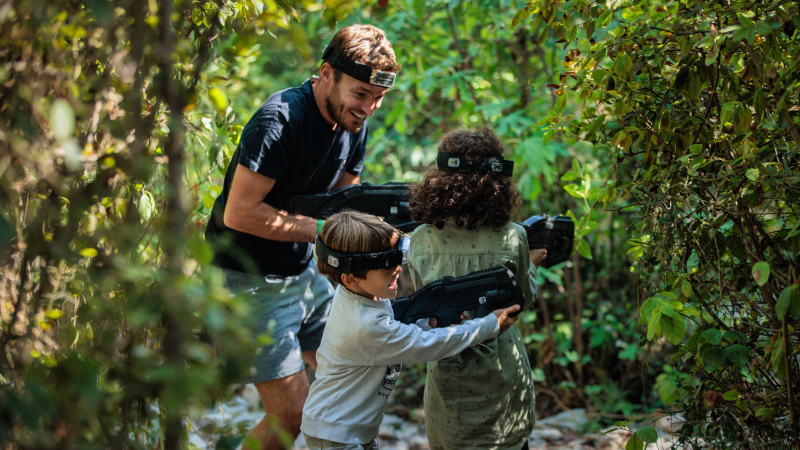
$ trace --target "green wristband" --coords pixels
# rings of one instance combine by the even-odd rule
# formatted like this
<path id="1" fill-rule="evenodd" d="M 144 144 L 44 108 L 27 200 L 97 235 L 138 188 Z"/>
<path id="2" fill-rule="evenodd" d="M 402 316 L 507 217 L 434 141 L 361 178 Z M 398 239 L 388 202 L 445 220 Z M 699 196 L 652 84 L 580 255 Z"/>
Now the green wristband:
<path id="1" fill-rule="evenodd" d="M 317 219 L 318 230 L 318 234 L 321 233 L 321 232 L 324 222 L 322 219 Z"/>

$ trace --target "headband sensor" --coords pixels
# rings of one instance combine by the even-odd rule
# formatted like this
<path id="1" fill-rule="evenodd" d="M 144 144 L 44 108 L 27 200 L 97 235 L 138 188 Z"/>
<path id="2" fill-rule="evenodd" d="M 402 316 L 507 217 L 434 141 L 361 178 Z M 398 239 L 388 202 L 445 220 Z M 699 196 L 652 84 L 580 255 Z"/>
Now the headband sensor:
<path id="1" fill-rule="evenodd" d="M 343 273 L 348 275 L 354 271 L 384 269 L 390 268 L 407 263 L 407 256 L 410 246 L 410 238 L 404 235 L 400 237 L 397 244 L 394 249 L 382 252 L 359 254 L 344 254 L 332 250 L 323 244 L 319 234 L 316 236 L 314 251 L 318 261 Z"/>
<path id="2" fill-rule="evenodd" d="M 501 159 L 497 157 L 483 156 L 470 156 L 472 162 L 468 161 L 467 156 L 441 153 L 437 155 L 436 164 L 437 170 L 458 172 L 463 171 L 489 173 L 495 173 L 504 176 L 512 176 L 513 172 L 513 161 Z"/>
<path id="3" fill-rule="evenodd" d="M 394 84 L 396 77 L 396 73 L 392 72 L 383 71 L 355 61 L 349 58 L 329 45 L 327 45 L 323 51 L 322 60 L 329 63 L 334 68 L 358 80 L 369 84 L 387 88 L 391 88 Z"/>

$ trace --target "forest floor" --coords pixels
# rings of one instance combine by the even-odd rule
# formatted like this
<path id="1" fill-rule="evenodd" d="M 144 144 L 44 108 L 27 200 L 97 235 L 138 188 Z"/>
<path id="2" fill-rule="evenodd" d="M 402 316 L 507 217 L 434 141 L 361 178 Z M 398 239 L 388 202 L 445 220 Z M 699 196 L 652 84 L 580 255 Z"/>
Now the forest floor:
<path id="1" fill-rule="evenodd" d="M 623 450 L 628 440 L 633 433 L 626 429 L 598 430 L 591 431 L 585 409 L 573 409 L 548 417 L 537 418 L 535 427 L 528 440 L 531 450 L 580 450 L 584 449 Z M 192 425 L 189 440 L 198 450 L 203 450 L 215 448 L 216 437 L 222 429 L 237 429 L 245 433 L 265 416 L 256 389 L 251 385 L 247 385 L 230 399 L 195 415 L 191 420 Z M 429 450 L 425 428 L 424 413 L 421 408 L 404 409 L 400 408 L 392 408 L 397 414 L 387 413 L 381 425 L 378 438 L 380 450 Z M 675 424 L 665 417 L 655 423 L 659 436 L 658 442 L 647 445 L 646 450 L 664 450 L 672 448 L 674 439 L 672 432 L 680 428 L 680 424 Z M 295 442 L 293 450 L 307 450 L 302 434 Z M 635 430 L 635 424 L 630 426 Z"/>

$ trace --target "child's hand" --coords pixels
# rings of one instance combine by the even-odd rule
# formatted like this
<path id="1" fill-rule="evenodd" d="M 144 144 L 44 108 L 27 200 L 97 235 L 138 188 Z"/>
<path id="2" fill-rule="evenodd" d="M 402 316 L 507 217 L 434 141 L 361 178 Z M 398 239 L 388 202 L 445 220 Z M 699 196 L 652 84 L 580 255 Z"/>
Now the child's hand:
<path id="1" fill-rule="evenodd" d="M 497 310 L 493 311 L 493 314 L 497 316 L 500 327 L 500 334 L 507 330 L 518 318 L 518 316 L 512 317 L 508 316 L 520 310 L 520 305 L 512 305 L 511 307 Z"/>
<path id="2" fill-rule="evenodd" d="M 530 257 L 530 261 L 538 268 L 541 264 L 547 257 L 547 249 L 531 249 L 529 251 Z"/>
<path id="3" fill-rule="evenodd" d="M 430 317 L 428 321 L 429 325 L 431 328 L 435 328 L 437 326 L 438 322 L 436 318 L 434 317 Z M 461 321 L 468 320 L 469 318 L 465 312 L 461 312 L 460 317 Z M 460 324 L 460 322 L 456 323 L 454 323 L 449 326 L 456 326 Z"/>

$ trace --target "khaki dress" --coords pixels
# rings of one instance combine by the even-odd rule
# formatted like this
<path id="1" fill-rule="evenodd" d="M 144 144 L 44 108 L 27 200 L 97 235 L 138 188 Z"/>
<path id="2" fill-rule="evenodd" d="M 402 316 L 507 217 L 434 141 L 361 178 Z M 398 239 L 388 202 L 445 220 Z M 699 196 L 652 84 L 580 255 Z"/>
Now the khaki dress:
<path id="1" fill-rule="evenodd" d="M 522 337 L 516 325 L 512 326 L 497 338 L 486 341 L 449 358 L 429 363 L 425 391 L 425 414 L 427 432 L 431 450 L 469 448 L 517 450 L 522 447 L 534 426 L 534 393 L 531 367 Z M 503 265 L 512 271 L 523 289 L 526 309 L 533 307 L 538 286 L 535 267 L 530 263 L 527 239 L 524 229 L 518 224 L 508 223 L 499 232 L 485 226 L 471 231 L 448 222 L 442 230 L 426 225 L 417 228 L 412 235 L 408 263 L 409 274 L 416 289 L 445 276 L 461 276 L 475 271 Z"/>

